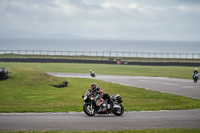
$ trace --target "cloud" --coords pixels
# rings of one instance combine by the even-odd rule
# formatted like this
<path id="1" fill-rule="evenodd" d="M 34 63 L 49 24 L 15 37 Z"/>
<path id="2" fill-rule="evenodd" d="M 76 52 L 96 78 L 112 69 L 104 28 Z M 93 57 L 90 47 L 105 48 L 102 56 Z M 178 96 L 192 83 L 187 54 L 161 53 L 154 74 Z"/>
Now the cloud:
<path id="1" fill-rule="evenodd" d="M 199 27 L 200 19 L 200 3 L 193 0 L 190 4 L 183 2 L 171 0 L 165 1 L 152 0 L 142 1 L 138 0 L 134 1 L 130 0 L 125 1 L 121 0 L 71 0 L 33 0 L 35 1 L 27 0 L 0 0 L 0 15 L 1 19 L 0 24 L 0 29 L 2 32 L 23 31 L 45 34 L 69 34 L 91 38 L 115 38 L 138 39 L 156 39 L 160 37 L 162 39 L 180 39 L 185 37 L 185 36 L 189 39 L 196 39 L 195 34 L 200 34 L 200 25 Z M 188 37 L 187 36 L 193 34 L 193 37 Z"/>

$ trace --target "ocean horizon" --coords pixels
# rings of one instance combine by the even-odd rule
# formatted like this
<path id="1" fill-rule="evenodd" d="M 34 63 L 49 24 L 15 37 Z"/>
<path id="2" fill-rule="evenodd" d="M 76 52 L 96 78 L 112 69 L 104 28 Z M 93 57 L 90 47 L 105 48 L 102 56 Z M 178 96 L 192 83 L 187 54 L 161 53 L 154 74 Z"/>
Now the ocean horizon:
<path id="1" fill-rule="evenodd" d="M 0 50 L 39 50 L 60 51 L 108 51 L 129 52 L 135 52 L 154 53 L 200 53 L 200 41 L 156 41 L 128 40 L 83 40 L 57 39 L 9 39 L 1 38 L 0 41 Z"/>

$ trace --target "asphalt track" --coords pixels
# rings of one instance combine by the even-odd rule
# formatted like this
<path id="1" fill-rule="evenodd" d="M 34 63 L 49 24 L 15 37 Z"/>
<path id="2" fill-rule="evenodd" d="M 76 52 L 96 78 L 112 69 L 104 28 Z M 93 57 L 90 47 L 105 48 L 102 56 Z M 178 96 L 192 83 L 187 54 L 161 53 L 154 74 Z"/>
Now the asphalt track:
<path id="1" fill-rule="evenodd" d="M 106 115 L 95 115 L 94 117 L 90 117 L 86 115 L 82 112 L 58 113 L 0 113 L 0 131 L 34 131 L 47 131 L 51 130 L 66 131 L 78 131 L 101 130 L 112 130 L 135 129 L 160 129 L 183 128 L 200 128 L 200 109 L 195 109 L 193 110 L 185 110 L 163 111 L 137 111 L 125 112 L 123 116 L 118 117 L 112 114 Z M 98 75 L 95 79 L 102 80 L 109 82 L 117 83 L 130 86 L 134 86 L 158 91 L 168 93 L 185 96 L 193 98 L 200 99 L 200 91 L 199 83 L 193 83 L 192 80 L 178 79 L 165 78 L 157 77 L 134 77 L 128 76 L 106 75 Z M 60 77 L 68 77 L 91 78 L 89 74 L 57 73 L 47 73 Z"/>
<path id="2" fill-rule="evenodd" d="M 163 77 L 146 77 L 132 76 L 128 76 L 110 75 L 106 75 L 98 74 L 94 79 L 102 80 L 104 81 L 121 84 L 124 85 L 131 86 L 135 87 L 144 88 L 148 90 L 153 90 L 165 93 L 167 93 L 184 96 L 197 99 L 200 99 L 200 82 L 194 84 L 192 80 L 184 79 L 179 79 Z M 53 75 L 59 77 L 69 77 L 88 78 L 92 78 L 89 74 L 67 73 L 58 73 L 50 72 L 47 74 Z M 106 88 L 102 88 L 105 89 L 106 91 Z"/>
<path id="3" fill-rule="evenodd" d="M 86 115 L 82 112 L 78 113 L 24 113 L 6 113 L 4 114 L 0 113 L 0 130 L 3 131 L 36 131 L 48 131 L 52 130 L 63 131 L 78 131 L 101 130 L 112 130 L 135 129 L 160 129 L 183 128 L 200 128 L 200 112 L 199 108 L 194 110 L 164 111 L 147 111 L 143 112 L 141 111 L 125 112 L 123 116 L 118 117 L 112 114 L 106 115 L 95 115 L 94 117 L 90 117 Z"/>

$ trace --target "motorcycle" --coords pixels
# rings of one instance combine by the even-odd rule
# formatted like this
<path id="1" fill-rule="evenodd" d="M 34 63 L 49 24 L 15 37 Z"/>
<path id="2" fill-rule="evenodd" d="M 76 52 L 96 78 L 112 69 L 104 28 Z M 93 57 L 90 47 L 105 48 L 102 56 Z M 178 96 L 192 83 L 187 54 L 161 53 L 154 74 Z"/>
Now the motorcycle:
<path id="1" fill-rule="evenodd" d="M 198 73 L 196 74 L 194 74 L 193 77 L 194 83 L 197 83 L 199 75 Z"/>
<path id="2" fill-rule="evenodd" d="M 92 77 L 96 77 L 95 73 L 94 72 L 93 70 L 91 73 L 90 71 L 90 76 Z"/>
<path id="3" fill-rule="evenodd" d="M 81 97 L 84 99 L 85 104 L 83 105 L 83 109 L 86 115 L 87 114 L 89 116 L 94 116 L 96 114 L 108 114 L 112 113 L 117 116 L 121 116 L 124 112 L 124 109 L 121 103 L 122 103 L 122 100 L 119 94 L 113 95 L 110 98 L 110 100 L 103 98 L 102 97 L 100 94 L 98 94 L 94 96 L 92 94 L 88 89 L 85 94 Z"/>

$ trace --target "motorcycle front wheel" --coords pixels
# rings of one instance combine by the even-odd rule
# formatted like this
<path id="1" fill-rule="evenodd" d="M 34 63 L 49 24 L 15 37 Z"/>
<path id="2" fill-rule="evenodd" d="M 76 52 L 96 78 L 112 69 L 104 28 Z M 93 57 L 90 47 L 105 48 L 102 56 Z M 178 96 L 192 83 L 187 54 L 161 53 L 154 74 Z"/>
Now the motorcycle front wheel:
<path id="1" fill-rule="evenodd" d="M 83 109 L 85 113 L 89 116 L 94 116 L 96 114 L 96 110 L 94 106 L 92 106 L 89 104 L 84 104 Z"/>
<path id="2" fill-rule="evenodd" d="M 120 104 L 121 109 L 117 110 L 114 110 L 113 113 L 114 114 L 117 116 L 121 116 L 124 112 L 124 109 L 122 105 Z"/>

